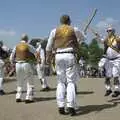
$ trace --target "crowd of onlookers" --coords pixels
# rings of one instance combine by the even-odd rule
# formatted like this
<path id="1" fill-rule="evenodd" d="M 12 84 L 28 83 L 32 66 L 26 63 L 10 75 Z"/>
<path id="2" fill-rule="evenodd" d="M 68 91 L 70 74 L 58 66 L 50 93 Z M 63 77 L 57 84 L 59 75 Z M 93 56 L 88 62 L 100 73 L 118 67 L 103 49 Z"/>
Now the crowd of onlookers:
<path id="1" fill-rule="evenodd" d="M 77 64 L 78 68 L 78 72 L 81 78 L 82 77 L 88 77 L 86 78 L 91 77 L 100 77 L 100 78 L 105 76 L 105 72 L 104 69 L 102 69 L 98 67 L 94 67 L 90 65 L 86 64 L 85 60 L 81 57 L 79 61 L 79 64 Z M 5 63 L 4 72 L 5 70 L 5 76 L 8 77 L 15 76 L 15 64 L 11 64 L 9 60 L 9 57 L 8 58 Z M 48 76 L 54 74 L 54 75 L 56 74 L 55 67 L 56 66 L 52 65 L 50 66 L 46 65 L 45 70 L 45 75 Z M 8 53 L 10 56 L 12 49 L 10 49 L 9 48 Z M 37 73 L 35 69 L 35 73 L 37 76 Z"/>
<path id="2" fill-rule="evenodd" d="M 88 67 L 90 68 L 85 67 L 85 69 L 83 69 L 79 70 L 81 78 L 82 77 L 88 77 L 86 78 L 91 77 L 99 77 L 100 78 L 105 77 L 105 73 L 104 69 L 100 69 L 97 67 L 98 68 L 94 67 Z"/>
<path id="3" fill-rule="evenodd" d="M 99 77 L 100 78 L 105 77 L 105 73 L 104 69 L 101 69 L 87 65 L 85 66 L 80 66 L 80 64 L 78 64 L 78 70 L 80 77 L 88 78 L 89 77 Z M 14 76 L 15 76 L 15 64 L 12 64 L 8 61 L 5 66 L 4 68 L 5 72 L 5 76 L 9 77 Z M 54 76 L 56 73 L 55 68 L 52 66 L 47 66 L 46 64 L 45 71 L 45 75 L 48 76 L 53 74 Z M 37 76 L 36 70 L 35 73 Z"/>

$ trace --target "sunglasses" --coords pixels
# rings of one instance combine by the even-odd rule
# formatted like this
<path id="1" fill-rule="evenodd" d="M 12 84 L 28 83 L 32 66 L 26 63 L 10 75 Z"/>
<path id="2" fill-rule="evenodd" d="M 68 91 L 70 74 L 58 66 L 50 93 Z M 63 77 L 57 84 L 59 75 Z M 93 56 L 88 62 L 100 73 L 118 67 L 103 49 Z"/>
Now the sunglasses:
<path id="1" fill-rule="evenodd" d="M 114 30 L 107 30 L 107 32 L 112 32 Z"/>

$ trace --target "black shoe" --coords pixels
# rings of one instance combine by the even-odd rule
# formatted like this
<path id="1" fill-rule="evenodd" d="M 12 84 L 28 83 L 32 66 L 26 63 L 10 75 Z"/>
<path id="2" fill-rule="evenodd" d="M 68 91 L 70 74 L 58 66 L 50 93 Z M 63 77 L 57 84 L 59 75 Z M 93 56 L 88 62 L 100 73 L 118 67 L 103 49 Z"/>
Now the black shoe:
<path id="1" fill-rule="evenodd" d="M 40 79 L 41 86 L 43 84 L 42 79 Z"/>
<path id="2" fill-rule="evenodd" d="M 64 107 L 59 107 L 58 112 L 59 110 L 59 114 L 65 115 L 66 114 L 65 111 Z"/>
<path id="3" fill-rule="evenodd" d="M 68 113 L 72 116 L 76 115 L 76 112 L 74 108 L 70 107 L 68 107 Z"/>
<path id="4" fill-rule="evenodd" d="M 0 90 L 0 94 L 1 96 L 5 94 L 4 90 Z"/>
<path id="5" fill-rule="evenodd" d="M 50 87 L 48 86 L 46 88 L 48 92 L 50 89 Z"/>
<path id="6" fill-rule="evenodd" d="M 104 96 L 109 96 L 112 92 L 112 90 L 107 90 Z"/>
<path id="7" fill-rule="evenodd" d="M 42 89 L 41 91 L 49 91 L 50 89 L 50 87 L 48 85 L 47 87 Z"/>
<path id="8" fill-rule="evenodd" d="M 118 91 L 114 91 L 114 94 L 113 92 L 112 97 L 118 97 L 120 94 L 120 92 Z"/>
<path id="9" fill-rule="evenodd" d="M 25 102 L 26 104 L 35 102 L 32 100 L 26 99 Z"/>
<path id="10" fill-rule="evenodd" d="M 18 103 L 23 101 L 19 98 L 20 99 L 16 99 L 17 104 Z"/>

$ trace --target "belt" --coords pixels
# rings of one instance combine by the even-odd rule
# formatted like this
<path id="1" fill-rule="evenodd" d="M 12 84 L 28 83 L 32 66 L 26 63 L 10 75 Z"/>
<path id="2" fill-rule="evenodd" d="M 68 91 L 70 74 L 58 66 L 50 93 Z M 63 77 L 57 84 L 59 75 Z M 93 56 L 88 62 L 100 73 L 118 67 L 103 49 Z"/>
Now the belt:
<path id="1" fill-rule="evenodd" d="M 117 58 L 108 58 L 108 60 L 115 60 L 119 58 L 120 58 L 120 57 L 115 57 Z"/>
<path id="2" fill-rule="evenodd" d="M 70 51 L 65 51 L 61 52 L 56 52 L 56 54 L 68 53 L 70 53 L 74 54 L 76 52 Z"/>
<path id="3" fill-rule="evenodd" d="M 120 58 L 120 57 L 111 58 L 107 58 L 109 57 L 103 55 L 103 56 L 101 57 L 106 58 L 109 60 L 114 60 Z"/>

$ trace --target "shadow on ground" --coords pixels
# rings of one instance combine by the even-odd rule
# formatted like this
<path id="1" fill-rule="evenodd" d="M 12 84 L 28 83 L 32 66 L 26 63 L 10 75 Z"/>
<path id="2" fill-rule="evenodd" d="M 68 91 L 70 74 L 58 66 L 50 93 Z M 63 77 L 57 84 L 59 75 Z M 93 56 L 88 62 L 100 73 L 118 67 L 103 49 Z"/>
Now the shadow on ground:
<path id="1" fill-rule="evenodd" d="M 16 94 L 17 93 L 15 89 L 14 91 L 9 92 L 5 92 L 5 96 L 6 95 Z"/>
<path id="2" fill-rule="evenodd" d="M 94 105 L 80 106 L 78 109 L 77 111 L 76 109 L 77 115 L 82 115 L 87 114 L 93 112 L 99 112 L 105 109 L 109 109 L 113 107 L 116 107 L 118 104 L 116 102 L 112 104 L 106 104 L 98 105 Z"/>
<path id="3" fill-rule="evenodd" d="M 34 100 L 36 102 L 46 101 L 55 100 L 57 98 L 55 97 L 35 97 Z"/>
<path id="4" fill-rule="evenodd" d="M 16 78 L 5 78 L 4 81 L 4 83 L 7 83 L 16 81 Z"/>
<path id="5" fill-rule="evenodd" d="M 77 94 L 85 95 L 89 94 L 93 94 L 95 92 L 91 91 L 77 91 Z"/>
<path id="6" fill-rule="evenodd" d="M 56 88 L 51 88 L 47 91 L 40 90 L 40 92 L 45 92 L 56 91 Z"/>
<path id="7" fill-rule="evenodd" d="M 55 91 L 57 89 L 55 88 L 50 88 L 50 90 L 49 91 L 45 91 L 39 90 L 41 91 L 35 90 L 35 92 L 46 92 Z M 5 92 L 6 95 L 15 94 L 17 93 L 15 90 L 10 92 Z M 26 91 L 24 91 L 21 93 L 26 93 Z"/>
<path id="8" fill-rule="evenodd" d="M 5 96 L 6 95 L 16 94 L 18 92 L 16 90 L 9 92 L 5 92 Z M 23 92 L 22 90 L 22 93 L 26 93 L 25 89 Z"/>
<path id="9" fill-rule="evenodd" d="M 116 103 L 114 102 L 120 103 L 120 98 L 115 98 L 107 101 L 109 102 Z"/>

